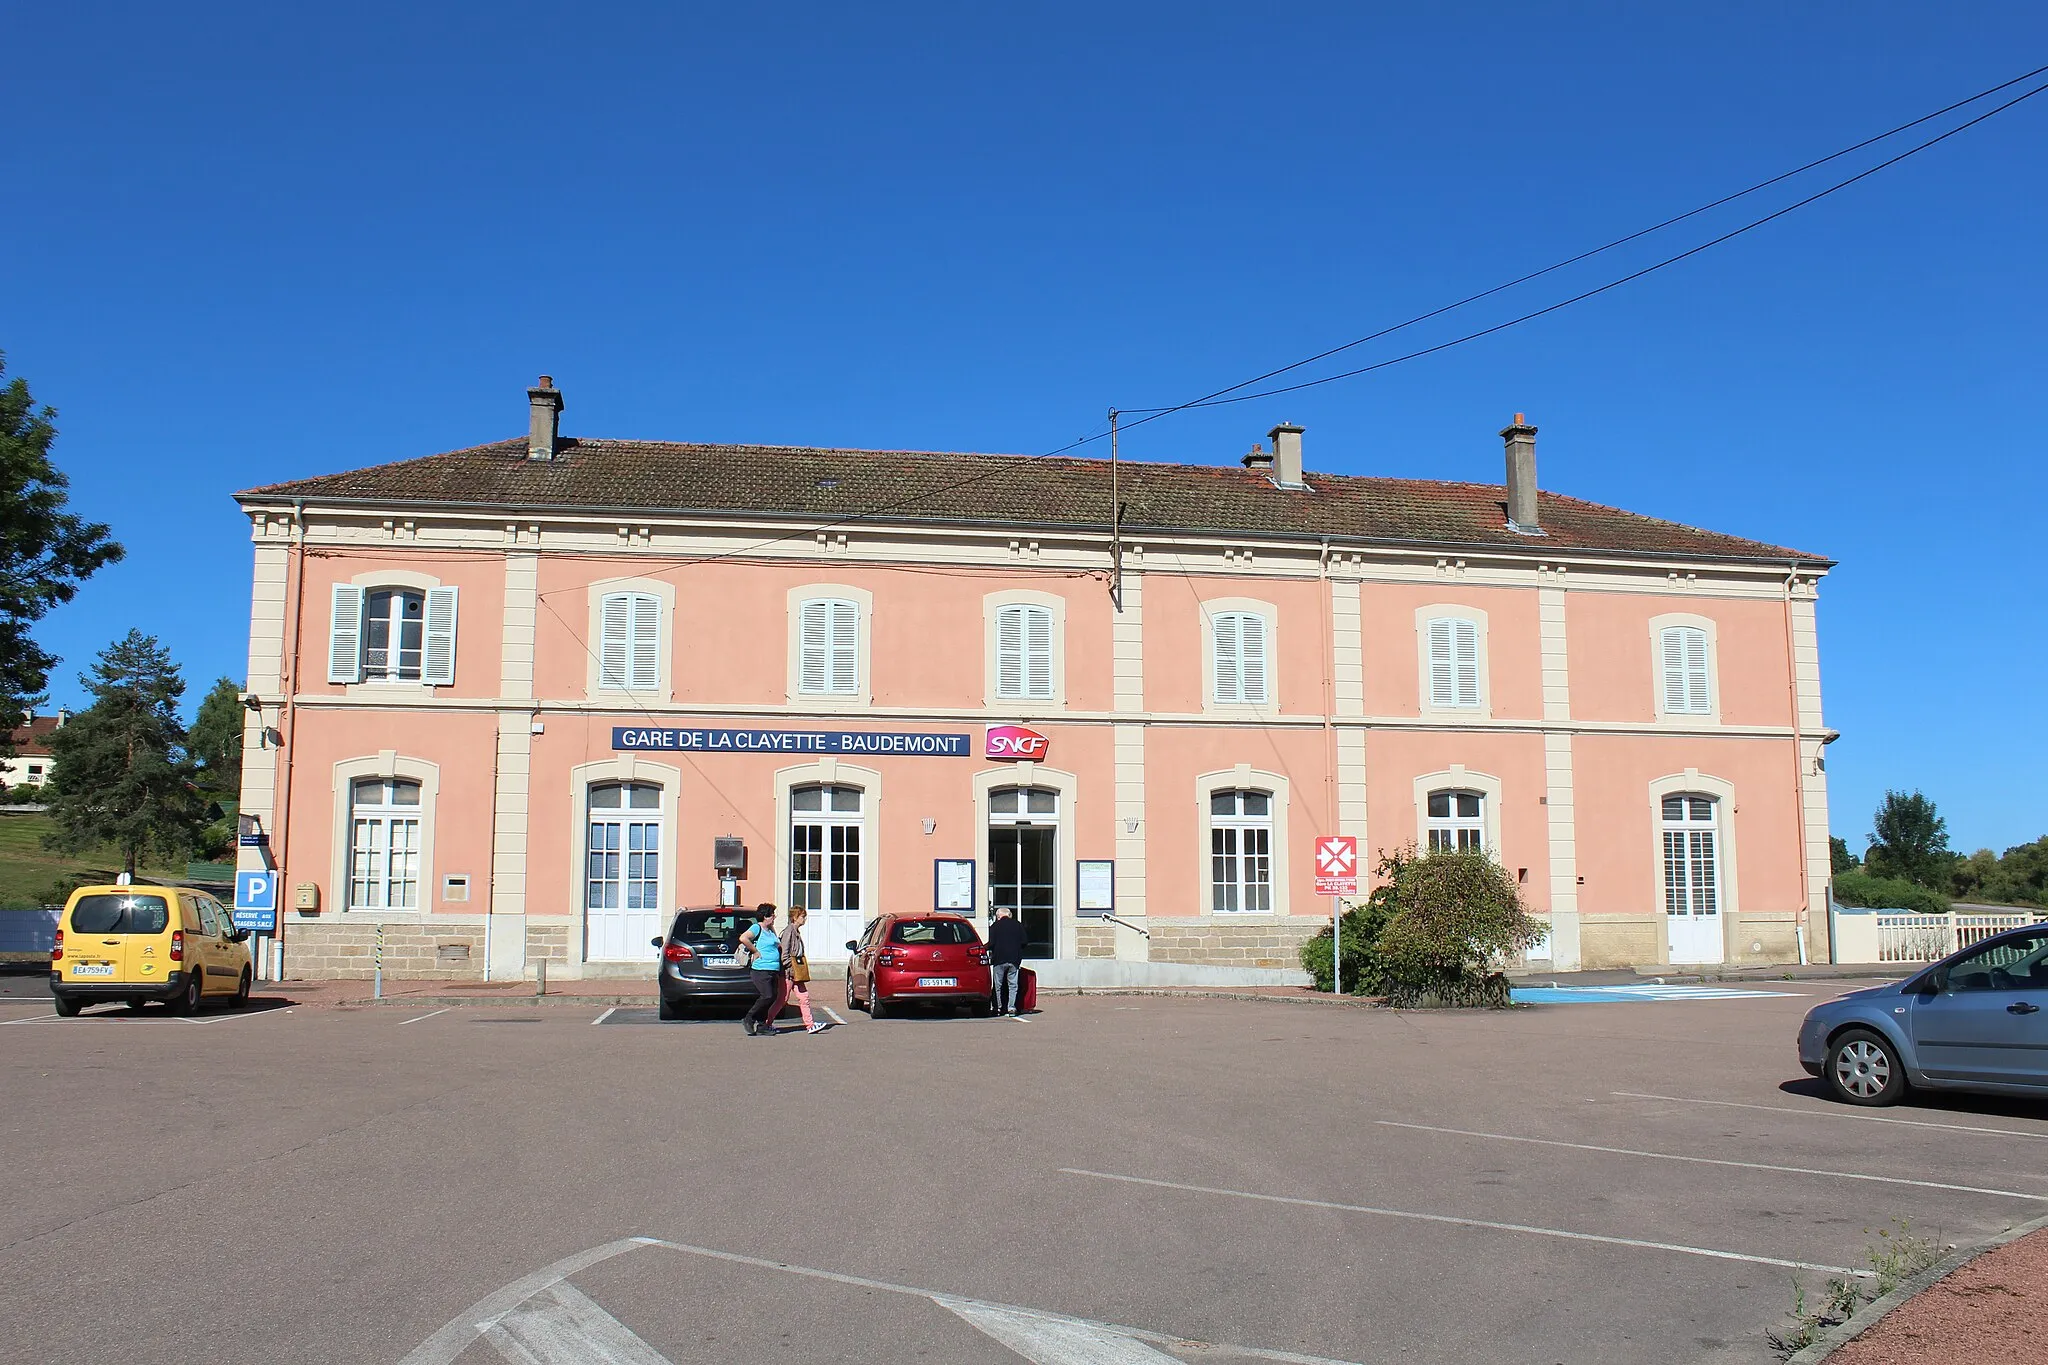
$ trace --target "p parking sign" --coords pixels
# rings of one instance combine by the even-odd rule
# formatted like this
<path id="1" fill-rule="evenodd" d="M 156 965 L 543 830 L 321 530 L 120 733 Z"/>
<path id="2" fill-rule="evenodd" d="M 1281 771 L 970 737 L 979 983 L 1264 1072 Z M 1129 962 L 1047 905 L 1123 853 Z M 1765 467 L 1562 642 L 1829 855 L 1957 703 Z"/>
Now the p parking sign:
<path id="1" fill-rule="evenodd" d="M 273 871 L 242 871 L 237 873 L 233 921 L 237 928 L 264 933 L 276 932 L 276 912 L 277 874 Z"/>

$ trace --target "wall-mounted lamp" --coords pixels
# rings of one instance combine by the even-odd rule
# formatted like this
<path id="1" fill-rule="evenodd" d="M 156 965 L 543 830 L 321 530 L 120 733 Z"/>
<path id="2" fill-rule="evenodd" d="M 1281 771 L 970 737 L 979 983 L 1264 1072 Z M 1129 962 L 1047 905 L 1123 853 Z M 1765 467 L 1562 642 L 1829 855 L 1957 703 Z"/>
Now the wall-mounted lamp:
<path id="1" fill-rule="evenodd" d="M 928 836 L 934 834 L 936 829 L 936 819 L 927 817 L 922 820 L 923 833 Z"/>
<path id="2" fill-rule="evenodd" d="M 1124 820 L 1125 831 L 1129 834 L 1135 834 L 1139 828 L 1140 820 L 1135 817 L 1129 817 Z"/>

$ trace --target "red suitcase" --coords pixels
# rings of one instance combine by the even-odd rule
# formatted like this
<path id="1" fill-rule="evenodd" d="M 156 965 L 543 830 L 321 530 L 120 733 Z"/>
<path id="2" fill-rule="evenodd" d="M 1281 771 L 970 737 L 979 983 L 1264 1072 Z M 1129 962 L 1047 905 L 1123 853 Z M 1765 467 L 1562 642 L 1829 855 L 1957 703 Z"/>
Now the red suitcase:
<path id="1" fill-rule="evenodd" d="M 1037 984 L 1035 971 L 1026 967 L 1020 969 L 1020 980 L 1017 1007 L 1019 1013 L 1035 1012 L 1037 1008 L 1036 996 Z"/>

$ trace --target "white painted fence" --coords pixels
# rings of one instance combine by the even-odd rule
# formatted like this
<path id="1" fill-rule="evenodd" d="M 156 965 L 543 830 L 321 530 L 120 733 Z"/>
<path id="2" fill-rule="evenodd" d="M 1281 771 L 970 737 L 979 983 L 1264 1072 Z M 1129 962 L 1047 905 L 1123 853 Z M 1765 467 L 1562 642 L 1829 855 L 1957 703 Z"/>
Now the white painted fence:
<path id="1" fill-rule="evenodd" d="M 1921 963 L 1935 961 L 1998 932 L 2048 920 L 2048 912 L 2017 911 L 1985 914 L 1920 914 L 1901 912 L 1858 913 L 1840 909 L 1836 916 L 1836 963 Z"/>

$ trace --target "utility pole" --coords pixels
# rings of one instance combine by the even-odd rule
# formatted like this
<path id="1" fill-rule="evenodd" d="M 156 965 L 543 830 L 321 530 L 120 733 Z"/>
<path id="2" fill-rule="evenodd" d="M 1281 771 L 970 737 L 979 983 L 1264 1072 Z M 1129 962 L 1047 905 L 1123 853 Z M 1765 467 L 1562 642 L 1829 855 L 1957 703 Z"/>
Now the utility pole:
<path id="1" fill-rule="evenodd" d="M 1109 594 L 1115 611 L 1120 614 L 1123 610 L 1121 531 L 1123 507 L 1120 497 L 1118 450 L 1118 410 L 1112 407 L 1108 411 L 1110 442 L 1112 525 L 1112 565 L 1109 584 Z"/>

